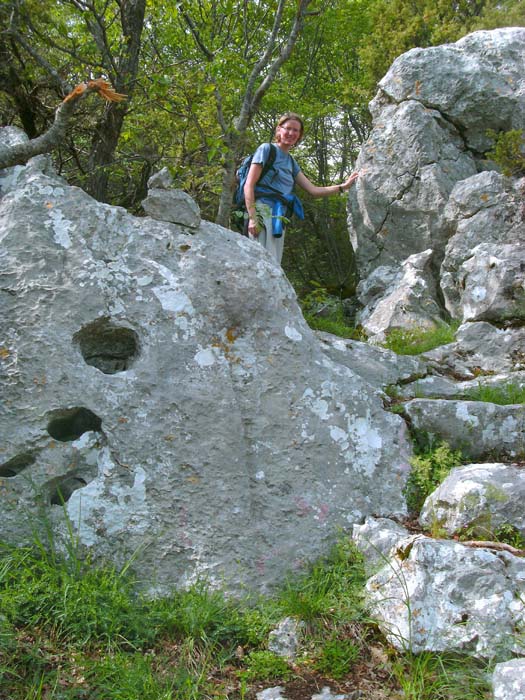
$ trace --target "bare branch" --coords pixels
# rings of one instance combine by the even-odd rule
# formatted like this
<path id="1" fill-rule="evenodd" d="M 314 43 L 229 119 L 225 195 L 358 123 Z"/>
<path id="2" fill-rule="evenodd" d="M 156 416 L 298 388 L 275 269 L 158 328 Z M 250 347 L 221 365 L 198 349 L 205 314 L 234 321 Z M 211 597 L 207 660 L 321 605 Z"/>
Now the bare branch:
<path id="1" fill-rule="evenodd" d="M 31 157 L 50 152 L 56 148 L 64 141 L 70 119 L 80 101 L 93 92 L 109 102 L 119 102 L 127 98 L 126 96 L 115 92 L 107 82 L 101 79 L 97 79 L 78 85 L 73 91 L 69 93 L 56 110 L 54 122 L 50 128 L 42 135 L 32 140 L 9 147 L 0 148 L 0 169 L 25 164 Z"/>
<path id="2" fill-rule="evenodd" d="M 492 549 L 498 551 L 504 551 L 508 552 L 513 555 L 519 557 L 525 557 L 525 550 L 516 548 L 506 543 L 501 542 L 485 541 L 471 540 L 473 541 L 464 541 L 460 543 L 467 547 L 477 548 L 483 548 Z"/>
<path id="3" fill-rule="evenodd" d="M 191 17 L 188 14 L 182 7 L 182 3 L 178 3 L 177 6 L 183 18 L 191 32 L 197 45 L 205 56 L 208 61 L 213 61 L 214 57 L 215 57 L 214 53 L 207 48 Z"/>
<path id="4" fill-rule="evenodd" d="M 281 67 L 289 58 L 302 29 L 306 12 L 311 0 L 299 0 L 297 12 L 285 45 L 281 50 L 277 58 L 270 64 L 271 57 L 275 47 L 276 41 L 282 20 L 282 15 L 285 2 L 280 0 L 275 16 L 274 23 L 266 51 L 254 67 L 249 78 L 242 107 L 239 116 L 236 121 L 236 128 L 241 131 L 245 129 L 265 94 L 270 87 Z M 254 88 L 264 69 L 271 64 L 263 80 L 257 89 Z"/>

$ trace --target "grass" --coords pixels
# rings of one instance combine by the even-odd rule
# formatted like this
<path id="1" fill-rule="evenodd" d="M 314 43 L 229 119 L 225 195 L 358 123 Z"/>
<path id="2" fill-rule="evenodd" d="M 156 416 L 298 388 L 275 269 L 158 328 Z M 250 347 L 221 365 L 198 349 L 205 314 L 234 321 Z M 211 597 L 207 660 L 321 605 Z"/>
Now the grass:
<path id="1" fill-rule="evenodd" d="M 305 313 L 305 319 L 310 327 L 314 330 L 324 331 L 343 338 L 347 338 L 357 340 L 363 340 L 364 338 L 362 331 L 346 324 L 344 320 L 331 317 L 324 317 L 311 314 Z"/>
<path id="2" fill-rule="evenodd" d="M 316 285 L 312 291 L 299 300 L 305 320 L 312 329 L 326 332 L 343 338 L 347 338 L 364 341 L 365 337 L 362 330 L 356 328 L 349 324 L 345 314 L 344 306 L 342 302 L 339 298 L 329 294 L 325 288 Z"/>
<path id="3" fill-rule="evenodd" d="M 71 551 L 69 557 L 61 557 L 36 542 L 33 547 L 16 548 L 5 545 L 0 549 L 0 695 L 15 700 L 251 700 L 264 684 L 288 686 L 296 692 L 291 697 L 311 697 L 323 684 L 345 693 L 363 683 L 374 684 L 374 693 L 382 682 L 383 698 L 391 698 L 419 673 L 417 660 L 397 655 L 388 669 L 376 665 L 370 654 L 370 646 L 381 644 L 375 625 L 367 617 L 363 601 L 364 565 L 352 542 L 343 538 L 327 557 L 313 564 L 309 570 L 289 580 L 276 595 L 255 600 L 234 601 L 200 583 L 187 591 L 177 591 L 167 598 L 152 600 L 137 592 L 130 570 L 120 571 L 109 565 L 96 567 Z M 292 663 L 267 650 L 268 634 L 287 615 L 295 615 L 306 622 L 299 655 Z M 444 676 L 435 655 L 429 656 L 436 668 L 421 683 L 437 681 Z M 436 695 L 427 697 L 454 698 L 458 695 Z M 484 696 L 466 694 L 462 700 Z"/>
<path id="4" fill-rule="evenodd" d="M 431 329 L 416 328 L 408 329 L 392 329 L 388 334 L 383 346 L 401 355 L 417 355 L 431 350 L 436 347 L 450 343 L 455 340 L 455 334 L 459 325 L 458 321 L 451 324 L 442 323 Z"/>
<path id="5" fill-rule="evenodd" d="M 469 400 L 493 403 L 501 405 L 509 405 L 525 403 L 525 387 L 515 385 L 509 382 L 508 384 L 497 386 L 483 385 L 479 384 L 477 388 L 470 390 L 466 396 Z"/>

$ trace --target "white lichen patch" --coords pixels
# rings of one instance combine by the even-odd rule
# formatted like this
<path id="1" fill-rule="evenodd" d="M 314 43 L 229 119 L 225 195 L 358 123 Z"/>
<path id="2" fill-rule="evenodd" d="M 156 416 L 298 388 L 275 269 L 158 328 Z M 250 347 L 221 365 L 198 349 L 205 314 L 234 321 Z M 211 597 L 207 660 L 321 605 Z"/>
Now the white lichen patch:
<path id="1" fill-rule="evenodd" d="M 102 448 L 98 454 L 98 476 L 86 486 L 74 492 L 66 505 L 69 519 L 75 525 L 80 541 L 87 546 L 96 546 L 100 537 L 99 532 L 104 532 L 104 536 L 116 536 L 125 533 L 127 538 L 132 534 L 145 535 L 151 527 L 146 496 L 146 473 L 140 466 L 135 469 L 133 484 L 129 486 L 113 479 L 113 474 L 116 468 L 108 448 Z"/>
<path id="2" fill-rule="evenodd" d="M 469 408 L 467 403 L 461 401 L 457 403 L 456 410 L 456 418 L 467 423 L 471 426 L 476 427 L 479 425 L 479 421 L 478 417 L 469 413 Z"/>
<path id="3" fill-rule="evenodd" d="M 287 325 L 285 327 L 285 335 L 291 340 L 298 342 L 302 341 L 302 334 L 295 328 L 291 326 Z"/>
<path id="4" fill-rule="evenodd" d="M 46 228 L 52 228 L 54 241 L 63 248 L 68 249 L 73 245 L 70 235 L 72 228 L 72 224 L 70 220 L 64 217 L 64 216 L 60 210 L 52 208 L 48 212 L 49 221 L 45 223 Z"/>
<path id="5" fill-rule="evenodd" d="M 195 362 L 202 368 L 209 367 L 215 364 L 217 359 L 216 354 L 214 348 L 210 347 L 206 347 L 198 350 L 194 357 Z"/>

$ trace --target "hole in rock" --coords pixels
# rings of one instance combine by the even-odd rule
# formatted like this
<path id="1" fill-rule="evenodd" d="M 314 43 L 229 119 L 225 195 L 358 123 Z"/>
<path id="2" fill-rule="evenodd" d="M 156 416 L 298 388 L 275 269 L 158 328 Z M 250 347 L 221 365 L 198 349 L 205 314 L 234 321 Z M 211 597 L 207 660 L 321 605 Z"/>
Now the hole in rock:
<path id="1" fill-rule="evenodd" d="M 56 440 L 63 442 L 73 441 L 77 439 L 84 433 L 90 431 L 100 431 L 102 424 L 101 419 L 89 409 L 81 407 L 74 407 L 76 408 L 62 409 L 50 412 L 50 419 L 47 426 L 47 430 L 50 436 Z"/>
<path id="2" fill-rule="evenodd" d="M 5 478 L 14 477 L 35 462 L 35 458 L 34 453 L 28 452 L 17 455 L 6 462 L 0 465 L 0 476 Z"/>
<path id="3" fill-rule="evenodd" d="M 85 326 L 75 334 L 73 339 L 79 346 L 82 356 L 87 364 L 95 367 L 105 374 L 113 374 L 127 370 L 139 352 L 138 334 L 128 327 L 115 325 L 107 318 L 101 318 Z"/>
<path id="4" fill-rule="evenodd" d="M 66 476 L 54 481 L 51 487 L 50 494 L 50 505 L 62 505 L 67 502 L 75 491 L 86 486 L 87 482 L 83 478 L 76 476 Z"/>

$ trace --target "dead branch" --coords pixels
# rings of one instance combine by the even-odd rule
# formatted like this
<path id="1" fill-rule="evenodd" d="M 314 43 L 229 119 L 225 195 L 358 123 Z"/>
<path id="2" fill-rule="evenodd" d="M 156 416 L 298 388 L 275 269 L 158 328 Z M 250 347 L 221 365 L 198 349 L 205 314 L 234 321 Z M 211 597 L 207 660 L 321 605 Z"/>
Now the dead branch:
<path id="1" fill-rule="evenodd" d="M 56 148 L 64 141 L 70 119 L 82 99 L 95 92 L 102 98 L 109 102 L 119 102 L 126 99 L 126 95 L 115 92 L 109 83 L 102 78 L 78 84 L 64 99 L 56 110 L 54 122 L 45 133 L 31 140 L 11 146 L 0 147 L 0 170 L 8 167 L 25 164 L 31 157 L 50 152 Z"/>
<path id="2" fill-rule="evenodd" d="M 508 544 L 501 542 L 471 540 L 473 541 L 465 541 L 460 543 L 464 545 L 475 548 L 482 548 L 493 549 L 499 551 L 505 551 L 515 556 L 521 557 L 525 557 L 525 550 L 516 548 Z"/>

